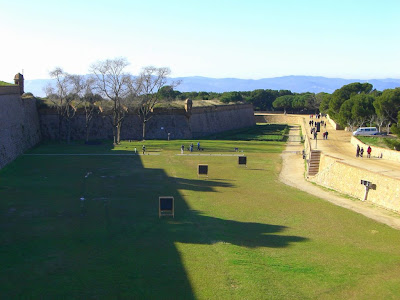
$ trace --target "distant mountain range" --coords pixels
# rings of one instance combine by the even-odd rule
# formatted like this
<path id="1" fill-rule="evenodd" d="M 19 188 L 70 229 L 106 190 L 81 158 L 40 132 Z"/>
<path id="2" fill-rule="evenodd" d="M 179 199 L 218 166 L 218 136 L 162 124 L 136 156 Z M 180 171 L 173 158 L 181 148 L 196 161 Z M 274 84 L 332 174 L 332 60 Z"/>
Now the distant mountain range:
<path id="1" fill-rule="evenodd" d="M 374 79 L 368 80 L 352 79 L 330 78 L 315 76 L 287 76 L 254 80 L 250 79 L 222 78 L 223 79 L 196 76 L 192 77 L 185 77 L 171 78 L 174 80 L 180 80 L 183 82 L 175 89 L 184 92 L 198 91 L 215 92 L 240 91 L 252 91 L 258 89 L 287 90 L 298 93 L 307 92 L 317 93 L 322 92 L 331 93 L 344 85 L 354 82 L 368 82 L 372 84 L 374 88 L 381 91 L 385 89 L 400 87 L 400 79 Z M 37 96 L 45 96 L 44 88 L 52 79 L 37 79 L 35 80 L 25 80 L 25 91 L 30 92 Z"/>

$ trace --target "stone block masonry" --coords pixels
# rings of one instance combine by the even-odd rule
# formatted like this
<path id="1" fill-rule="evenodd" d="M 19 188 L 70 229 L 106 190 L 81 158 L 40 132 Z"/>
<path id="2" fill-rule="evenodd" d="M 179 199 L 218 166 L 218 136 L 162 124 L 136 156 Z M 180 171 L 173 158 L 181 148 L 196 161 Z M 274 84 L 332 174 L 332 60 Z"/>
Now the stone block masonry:
<path id="1" fill-rule="evenodd" d="M 0 89 L 0 95 L 20 95 L 20 87 L 16 85 L 11 85 L 9 86 L 1 86 Z"/>
<path id="2" fill-rule="evenodd" d="M 223 106 L 219 106 L 192 108 L 192 115 L 190 119 L 190 126 L 193 138 L 204 136 L 229 130 L 253 126 L 255 123 L 254 111 L 252 105 L 227 105 Z"/>
<path id="3" fill-rule="evenodd" d="M 19 93 L 0 95 L 0 169 L 13 160 L 25 151 L 35 145 L 40 141 L 41 137 L 38 114 L 35 99 L 22 99 Z"/>
<path id="4" fill-rule="evenodd" d="M 362 200 L 365 194 L 365 186 L 361 185 L 361 180 L 369 181 L 377 187 L 374 189 L 370 189 L 367 197 L 367 201 L 387 209 L 400 212 L 400 180 L 396 178 L 390 177 L 364 169 L 359 168 L 346 163 L 339 159 L 331 156 L 322 154 L 320 164 L 320 172 L 311 180 L 318 184 L 335 190 L 349 195 Z"/>
<path id="5" fill-rule="evenodd" d="M 146 139 L 167 139 L 170 132 L 170 139 L 191 139 L 229 130 L 247 127 L 255 125 L 254 113 L 252 105 L 243 104 L 245 105 L 230 105 L 206 107 L 194 107 L 189 118 L 184 109 L 159 109 L 155 110 L 154 115 L 146 124 Z M 40 118 L 40 122 L 43 139 L 50 140 L 54 140 L 58 138 L 58 117 L 55 111 L 47 110 L 42 110 L 39 112 Z M 128 114 L 125 118 L 121 130 L 121 140 L 141 140 L 142 136 L 142 122 L 136 114 Z M 109 116 L 101 116 L 97 115 L 93 120 L 90 133 L 90 139 L 112 139 L 112 123 Z M 85 115 L 80 111 L 72 121 L 71 126 L 71 137 L 76 140 L 85 139 Z M 65 128 L 61 131 L 65 132 Z"/>

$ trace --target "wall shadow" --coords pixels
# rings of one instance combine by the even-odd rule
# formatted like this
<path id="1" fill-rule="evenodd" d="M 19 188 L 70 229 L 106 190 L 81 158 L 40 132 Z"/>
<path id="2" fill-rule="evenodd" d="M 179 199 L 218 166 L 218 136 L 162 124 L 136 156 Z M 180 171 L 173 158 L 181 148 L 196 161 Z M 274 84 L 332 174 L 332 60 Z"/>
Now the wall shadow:
<path id="1" fill-rule="evenodd" d="M 161 169 L 143 168 L 142 159 L 152 159 L 148 157 L 132 156 L 134 157 L 114 157 L 113 160 L 122 160 L 113 168 L 97 170 L 89 177 L 87 199 L 104 201 L 104 211 L 105 233 L 110 241 L 123 239 L 130 241 L 130 246 L 119 251 L 119 256 L 130 255 L 135 258 L 131 265 L 140 281 L 128 283 L 137 285 L 136 295 L 140 297 L 153 298 L 158 298 L 162 295 L 168 295 L 172 298 L 195 299 L 194 294 L 180 255 L 175 243 L 184 243 L 210 245 L 217 243 L 226 243 L 250 248 L 263 247 L 284 248 L 294 243 L 306 241 L 304 237 L 281 235 L 287 227 L 279 225 L 232 221 L 203 215 L 201 211 L 196 211 L 189 208 L 184 198 L 177 190 L 189 190 L 199 192 L 216 192 L 216 188 L 220 189 L 234 187 L 233 183 L 220 180 L 189 179 L 178 177 L 170 177 Z M 158 219 L 158 198 L 162 195 L 174 196 L 176 212 L 175 219 L 165 217 Z M 101 191 L 93 193 L 96 187 L 101 187 Z M 93 214 L 100 215 L 99 211 Z"/>

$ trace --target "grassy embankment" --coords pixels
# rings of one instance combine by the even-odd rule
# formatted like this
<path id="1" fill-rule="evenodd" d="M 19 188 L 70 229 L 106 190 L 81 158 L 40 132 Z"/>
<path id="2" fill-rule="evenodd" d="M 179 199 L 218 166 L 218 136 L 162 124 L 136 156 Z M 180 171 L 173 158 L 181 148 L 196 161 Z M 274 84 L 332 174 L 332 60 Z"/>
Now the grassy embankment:
<path id="1" fill-rule="evenodd" d="M 0 80 L 0 86 L 11 86 L 16 85 L 11 83 L 6 82 Z"/>
<path id="2" fill-rule="evenodd" d="M 120 156 L 100 155 L 88 155 L 22 156 L 0 171 L 1 250 L 0 295 L 3 299 L 51 298 L 222 299 L 302 299 L 306 298 L 357 299 L 384 299 L 397 298 L 400 293 L 400 232 L 352 212 L 280 183 L 277 178 L 280 170 L 280 153 L 284 147 L 284 142 L 251 140 L 248 134 L 242 136 L 249 141 L 229 140 L 200 140 L 204 151 L 182 156 L 179 150 L 182 143 L 187 145 L 192 141 L 145 141 L 149 155 L 132 155 L 135 147 L 140 150 L 143 142 L 124 142 L 115 148 L 109 143 L 93 146 L 47 144 L 33 149 L 30 154 L 84 154 L 117 154 Z M 158 218 L 158 198 L 161 194 L 175 196 L 175 218 Z M 235 146 L 248 157 L 248 168 L 237 166 Z M 198 178 L 196 168 L 199 163 L 209 164 L 209 178 Z M 266 135 L 266 127 L 259 127 L 265 132 L 252 132 L 253 136 Z"/>

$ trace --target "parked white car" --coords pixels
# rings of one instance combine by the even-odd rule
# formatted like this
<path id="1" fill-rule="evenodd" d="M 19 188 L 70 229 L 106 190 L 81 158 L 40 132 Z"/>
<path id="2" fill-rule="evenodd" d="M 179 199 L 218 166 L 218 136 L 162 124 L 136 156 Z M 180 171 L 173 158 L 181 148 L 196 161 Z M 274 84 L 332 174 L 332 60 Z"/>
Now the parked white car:
<path id="1" fill-rule="evenodd" d="M 376 135 L 380 133 L 376 127 L 361 127 L 354 131 L 353 134 L 355 136 L 359 136 L 359 135 L 363 136 L 372 135 Z"/>

